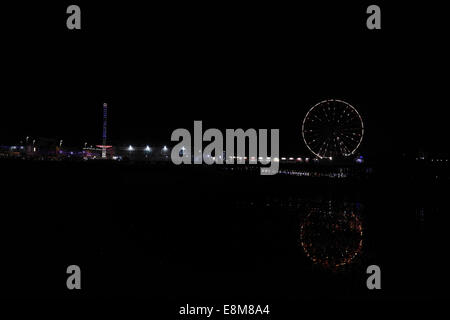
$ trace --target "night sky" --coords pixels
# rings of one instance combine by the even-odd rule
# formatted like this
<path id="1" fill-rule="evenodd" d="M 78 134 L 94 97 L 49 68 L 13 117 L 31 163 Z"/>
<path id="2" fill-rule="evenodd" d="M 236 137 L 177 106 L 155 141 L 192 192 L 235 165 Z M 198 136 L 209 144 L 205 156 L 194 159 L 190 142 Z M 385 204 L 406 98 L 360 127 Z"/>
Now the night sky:
<path id="1" fill-rule="evenodd" d="M 0 144 L 17 142 L 20 137 L 29 136 L 63 138 L 68 145 L 82 146 L 85 141 L 94 144 L 101 142 L 102 102 L 110 105 L 108 134 L 111 143 L 154 144 L 168 142 L 173 129 L 180 127 L 191 129 L 195 120 L 203 120 L 203 128 L 280 128 L 281 153 L 305 154 L 306 149 L 301 138 L 301 123 L 308 109 L 319 101 L 330 98 L 342 99 L 355 106 L 364 118 L 366 133 L 361 149 L 365 153 L 380 155 L 418 150 L 447 151 L 446 82 L 449 72 L 443 9 L 379 3 L 382 10 L 382 30 L 368 31 L 365 25 L 367 3 L 338 5 L 314 1 L 300 5 L 253 4 L 245 6 L 220 2 L 197 4 L 156 4 L 144 6 L 140 3 L 122 2 L 118 3 L 78 1 L 61 3 L 4 5 L 2 19 L 2 90 L 0 118 Z M 82 31 L 66 30 L 66 7 L 74 3 L 80 4 L 82 12 Z"/>

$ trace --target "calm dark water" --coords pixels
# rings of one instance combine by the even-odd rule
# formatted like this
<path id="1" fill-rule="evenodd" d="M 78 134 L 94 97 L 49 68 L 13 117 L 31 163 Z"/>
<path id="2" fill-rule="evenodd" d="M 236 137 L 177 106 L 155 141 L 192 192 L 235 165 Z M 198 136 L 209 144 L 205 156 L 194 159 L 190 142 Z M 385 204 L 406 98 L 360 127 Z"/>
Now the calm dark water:
<path id="1" fill-rule="evenodd" d="M 165 299 L 219 299 L 231 298 L 261 299 L 360 298 L 364 299 L 417 298 L 440 298 L 448 295 L 440 284 L 446 272 L 444 264 L 448 206 L 445 187 L 440 183 L 424 184 L 397 179 L 388 180 L 382 174 L 363 181 L 306 180 L 301 177 L 267 177 L 238 175 L 211 169 L 174 168 L 170 165 L 154 167 L 97 163 L 46 163 L 21 162 L 5 164 L 2 168 L 7 177 L 3 194 L 2 243 L 6 258 L 2 268 L 7 280 L 2 292 L 19 296 L 67 296 L 65 268 L 72 263 L 82 266 L 84 290 L 80 296 L 93 297 L 132 296 Z M 382 290 L 377 293 L 366 289 L 366 267 L 372 264 L 380 265 L 382 272 Z M 30 286 L 27 275 L 31 267 L 37 274 L 35 285 Z"/>

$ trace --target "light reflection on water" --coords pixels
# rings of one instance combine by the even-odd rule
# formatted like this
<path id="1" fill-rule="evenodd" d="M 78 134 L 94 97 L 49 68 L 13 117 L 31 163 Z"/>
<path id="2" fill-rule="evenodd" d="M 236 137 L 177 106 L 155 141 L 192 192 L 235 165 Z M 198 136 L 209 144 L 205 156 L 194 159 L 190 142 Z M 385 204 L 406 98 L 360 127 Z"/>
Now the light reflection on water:
<path id="1" fill-rule="evenodd" d="M 358 205 L 349 203 L 338 203 L 330 201 L 328 203 L 312 206 L 307 211 L 306 215 L 300 227 L 300 244 L 305 254 L 310 260 L 314 264 L 330 270 L 337 271 L 350 264 L 356 261 L 357 256 L 361 254 L 363 246 L 363 225 L 359 210 Z"/>
<path id="2" fill-rule="evenodd" d="M 254 210 L 258 212 L 272 212 L 274 217 L 280 214 L 295 216 L 293 221 L 297 221 L 296 232 L 296 245 L 301 254 L 305 258 L 305 263 L 333 272 L 348 270 L 347 266 L 356 265 L 361 261 L 366 236 L 363 216 L 364 205 L 357 201 L 313 199 L 306 199 L 296 196 L 268 196 L 263 198 L 242 199 L 236 203 L 237 208 Z"/>

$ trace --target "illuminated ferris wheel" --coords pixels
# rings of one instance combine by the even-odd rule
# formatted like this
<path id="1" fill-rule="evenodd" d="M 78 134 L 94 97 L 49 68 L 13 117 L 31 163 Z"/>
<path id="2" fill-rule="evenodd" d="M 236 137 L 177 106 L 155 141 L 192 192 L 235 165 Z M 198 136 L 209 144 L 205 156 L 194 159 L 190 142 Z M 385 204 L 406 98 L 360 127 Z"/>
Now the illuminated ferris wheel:
<path id="1" fill-rule="evenodd" d="M 346 157 L 352 155 L 358 148 L 363 138 L 364 130 L 362 118 L 355 108 L 346 102 L 334 99 L 331 99 L 320 102 L 312 107 L 305 116 L 302 126 L 302 135 L 305 143 L 311 152 L 320 158 Z"/>

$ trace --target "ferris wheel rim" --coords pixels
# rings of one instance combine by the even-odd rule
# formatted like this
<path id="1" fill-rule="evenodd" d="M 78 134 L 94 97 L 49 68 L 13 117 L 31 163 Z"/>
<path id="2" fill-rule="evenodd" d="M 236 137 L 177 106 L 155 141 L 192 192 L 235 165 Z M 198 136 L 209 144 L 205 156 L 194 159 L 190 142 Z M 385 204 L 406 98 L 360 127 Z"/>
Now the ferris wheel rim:
<path id="1" fill-rule="evenodd" d="M 306 140 L 305 135 L 305 129 L 304 131 L 305 122 L 308 117 L 308 116 L 313 109 L 322 104 L 329 102 L 336 102 L 341 103 L 351 108 L 357 115 L 359 119 L 361 126 L 361 136 L 358 143 L 354 149 L 350 152 L 346 154 L 343 155 L 346 156 L 346 157 L 352 155 L 359 147 L 363 139 L 364 133 L 364 124 L 361 116 L 355 107 L 353 106 L 349 103 L 343 100 L 339 99 L 326 99 L 317 103 L 309 109 L 304 118 L 302 124 L 302 137 L 305 144 L 310 151 L 316 156 L 321 159 L 325 158 L 329 158 L 327 157 L 321 156 L 321 155 L 313 151 Z"/>

